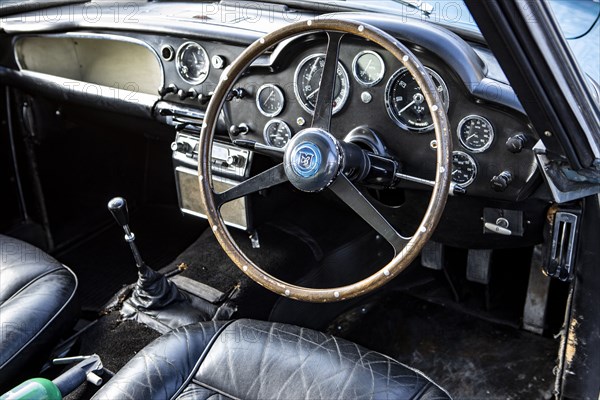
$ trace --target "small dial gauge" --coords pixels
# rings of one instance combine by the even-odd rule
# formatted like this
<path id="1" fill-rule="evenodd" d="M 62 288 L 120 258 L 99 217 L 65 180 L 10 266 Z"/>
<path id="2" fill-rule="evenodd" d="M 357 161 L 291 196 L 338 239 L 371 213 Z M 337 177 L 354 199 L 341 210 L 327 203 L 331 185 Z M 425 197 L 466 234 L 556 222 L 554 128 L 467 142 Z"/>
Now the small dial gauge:
<path id="1" fill-rule="evenodd" d="M 416 132 L 425 132 L 430 131 L 433 127 L 433 119 L 421 88 L 418 85 L 414 78 L 406 68 L 402 68 L 393 75 L 389 81 L 386 88 L 386 107 L 389 115 L 401 128 Z M 440 76 L 434 71 L 426 67 L 437 89 L 447 112 L 449 101 L 449 96 L 447 86 Z"/>
<path id="2" fill-rule="evenodd" d="M 453 170 L 452 171 L 452 181 L 455 183 L 465 187 L 469 186 L 475 180 L 477 173 L 477 166 L 475 160 L 469 155 L 463 152 L 459 151 L 454 151 L 452 157 Z"/>
<path id="3" fill-rule="evenodd" d="M 380 55 L 372 51 L 368 50 L 359 53 L 355 58 L 353 64 L 353 74 L 356 80 L 363 86 L 370 87 L 377 85 L 383 78 L 385 74 L 385 65 L 383 60 Z"/>
<path id="4" fill-rule="evenodd" d="M 283 111 L 285 103 L 285 97 L 282 91 L 278 86 L 271 84 L 265 84 L 258 89 L 256 97 L 256 103 L 257 107 L 262 114 L 268 117 L 274 117 L 278 115 Z"/>
<path id="5" fill-rule="evenodd" d="M 205 81 L 208 76 L 210 65 L 210 61 L 206 50 L 198 44 L 193 42 L 187 42 L 179 47 L 176 57 L 176 64 L 177 70 L 182 79 L 191 84 L 199 84 Z"/>
<path id="6" fill-rule="evenodd" d="M 264 129 L 264 136 L 265 140 L 268 145 L 280 148 L 284 148 L 287 144 L 291 138 L 292 134 L 291 127 L 283 121 L 277 119 L 273 119 L 267 123 Z"/>
<path id="7" fill-rule="evenodd" d="M 325 63 L 325 54 L 314 54 L 304 59 L 299 65 L 296 71 L 294 88 L 297 99 L 304 110 L 312 114 L 314 113 L 315 108 L 320 88 L 320 83 Z M 341 110 L 345 104 L 349 96 L 350 87 L 348 74 L 340 62 L 338 64 L 333 104 L 333 115 Z"/>
<path id="8" fill-rule="evenodd" d="M 471 115 L 461 120 L 458 126 L 458 137 L 461 144 L 470 151 L 477 153 L 487 150 L 492 144 L 494 137 L 494 132 L 493 127 L 489 121 L 481 116 Z"/>

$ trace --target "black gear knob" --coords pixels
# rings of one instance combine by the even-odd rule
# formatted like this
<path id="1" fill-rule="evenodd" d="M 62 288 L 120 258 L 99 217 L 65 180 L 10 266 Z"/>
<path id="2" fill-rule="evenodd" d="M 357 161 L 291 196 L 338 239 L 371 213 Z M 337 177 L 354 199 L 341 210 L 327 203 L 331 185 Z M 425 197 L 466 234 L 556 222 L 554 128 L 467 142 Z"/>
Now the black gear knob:
<path id="1" fill-rule="evenodd" d="M 127 203 L 125 199 L 121 197 L 116 197 L 108 202 L 108 208 L 111 213 L 117 222 L 120 226 L 124 226 L 128 225 L 129 221 L 129 215 L 128 210 Z"/>

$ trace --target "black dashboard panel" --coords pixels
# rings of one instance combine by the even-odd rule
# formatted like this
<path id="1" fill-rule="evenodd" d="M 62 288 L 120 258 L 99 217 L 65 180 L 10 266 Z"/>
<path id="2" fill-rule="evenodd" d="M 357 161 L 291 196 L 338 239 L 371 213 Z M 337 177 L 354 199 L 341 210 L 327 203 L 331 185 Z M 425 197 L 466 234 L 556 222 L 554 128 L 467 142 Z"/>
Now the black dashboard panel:
<path id="1" fill-rule="evenodd" d="M 539 182 L 536 178 L 536 165 L 531 146 L 537 141 L 525 117 L 512 109 L 477 98 L 469 92 L 455 72 L 437 57 L 421 47 L 412 46 L 412 49 L 425 65 L 437 73 L 446 84 L 449 95 L 448 113 L 452 131 L 454 150 L 468 153 L 476 163 L 477 175 L 473 183 L 467 187 L 467 195 L 502 200 L 515 201 L 526 198 Z M 433 132 L 418 133 L 401 128 L 391 119 L 386 110 L 386 86 L 396 71 L 402 68 L 401 63 L 384 50 L 357 38 L 345 38 L 340 49 L 340 62 L 349 75 L 349 95 L 346 104 L 333 118 L 331 133 L 339 139 L 344 139 L 355 127 L 364 126 L 375 132 L 387 148 L 389 154 L 402 164 L 404 173 L 431 180 L 435 175 L 435 150 L 431 144 L 435 137 Z M 258 88 L 265 84 L 278 85 L 285 97 L 285 108 L 276 118 L 284 122 L 296 133 L 309 125 L 313 116 L 300 105 L 295 90 L 298 84 L 295 74 L 300 62 L 312 54 L 325 53 L 325 43 L 322 38 L 313 36 L 300 39 L 288 45 L 269 66 L 250 68 L 246 76 L 240 79 L 238 86 L 245 89 L 248 95 L 229 104 L 232 125 L 246 123 L 251 131 L 244 138 L 265 143 L 263 131 L 271 118 L 263 115 L 257 110 L 255 98 Z M 486 118 L 494 127 L 495 136 L 490 147 L 481 153 L 475 153 L 464 147 L 458 139 L 457 132 L 459 123 L 464 117 L 476 115 Z M 382 57 L 386 66 L 384 78 L 376 85 L 369 87 L 360 84 L 352 75 L 353 62 L 357 54 L 365 50 L 374 51 Z M 504 192 L 496 192 L 490 185 L 491 179 L 505 171 L 511 172 L 512 180 Z M 505 144 L 510 137 L 523 134 L 529 147 L 518 153 L 509 152 Z M 365 104 L 364 97 L 373 99 Z"/>

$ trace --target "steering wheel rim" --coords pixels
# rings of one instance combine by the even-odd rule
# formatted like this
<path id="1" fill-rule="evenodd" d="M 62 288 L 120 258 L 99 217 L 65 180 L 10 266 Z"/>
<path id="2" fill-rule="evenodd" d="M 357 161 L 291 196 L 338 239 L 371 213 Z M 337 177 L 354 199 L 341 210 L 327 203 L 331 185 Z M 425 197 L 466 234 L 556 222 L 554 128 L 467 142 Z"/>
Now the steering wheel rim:
<path id="1" fill-rule="evenodd" d="M 320 19 L 293 23 L 264 36 L 245 49 L 224 71 L 208 106 L 201 132 L 198 152 L 199 162 L 198 169 L 201 201 L 205 209 L 210 226 L 223 249 L 229 257 L 243 273 L 262 286 L 281 296 L 308 302 L 335 302 L 360 296 L 381 287 L 405 269 L 414 260 L 431 236 L 440 219 L 447 200 L 451 178 L 451 135 L 445 108 L 433 82 L 420 61 L 399 41 L 381 30 L 370 25 L 350 20 L 334 19 Z M 434 187 L 427 210 L 416 232 L 401 248 L 393 242 L 394 234 L 388 232 L 389 228 L 399 236 L 391 225 L 378 231 L 394 246 L 396 254 L 388 264 L 372 275 L 360 281 L 344 286 L 332 288 L 310 288 L 294 285 L 274 277 L 259 267 L 242 252 L 230 234 L 219 211 L 220 207 L 227 201 L 245 194 L 244 189 L 231 190 L 235 195 L 218 198 L 212 187 L 212 173 L 210 164 L 213 139 L 220 113 L 231 90 L 241 75 L 250 64 L 268 49 L 285 40 L 299 35 L 326 31 L 329 38 L 327 55 L 321 81 L 321 89 L 326 82 L 328 63 L 327 59 L 333 53 L 335 60 L 329 63 L 329 69 L 338 67 L 339 43 L 344 35 L 351 34 L 370 40 L 393 54 L 407 69 L 421 88 L 432 115 L 437 143 L 436 174 Z M 343 173 L 338 173 L 332 180 L 332 190 L 349 205 L 344 196 L 355 202 L 367 201 L 360 193 Z M 285 181 L 285 170 L 277 167 L 260 174 L 262 178 L 276 184 Z M 318 99 L 312 127 L 326 125 L 324 121 L 331 123 L 331 102 L 328 116 L 321 117 Z M 384 218 L 371 206 L 370 217 L 377 219 Z M 332 35 L 339 41 L 336 45 L 332 39 Z M 264 184 L 263 189 L 274 185 Z M 327 103 L 327 93 L 323 104 Z"/>

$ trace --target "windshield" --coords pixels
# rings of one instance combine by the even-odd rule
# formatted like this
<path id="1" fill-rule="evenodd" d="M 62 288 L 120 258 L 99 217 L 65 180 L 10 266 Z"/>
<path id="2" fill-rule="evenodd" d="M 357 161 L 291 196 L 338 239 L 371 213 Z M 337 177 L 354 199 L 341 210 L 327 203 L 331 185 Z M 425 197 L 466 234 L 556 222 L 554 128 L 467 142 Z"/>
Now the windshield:
<path id="1" fill-rule="evenodd" d="M 434 0 L 430 1 L 414 0 L 335 0 L 331 1 L 319 0 L 308 0 L 315 3 L 355 7 L 361 9 L 370 9 L 374 11 L 387 11 L 399 15 L 424 18 L 430 21 L 448 24 L 460 24 L 469 27 L 474 30 L 478 30 L 477 26 L 463 0 Z M 567 39 L 574 39 L 589 33 L 600 18 L 600 0 L 548 0 L 554 11 L 557 19 Z"/>
<path id="2" fill-rule="evenodd" d="M 549 0 L 557 20 L 581 67 L 591 78 L 600 83 L 600 20 L 600 0 Z M 411 17 L 456 28 L 478 32 L 479 30 L 473 18 L 462 0 L 434 0 L 430 1 L 410 0 L 309 0 L 324 6 L 331 5 L 341 6 L 368 11 L 388 13 L 406 17 Z"/>

